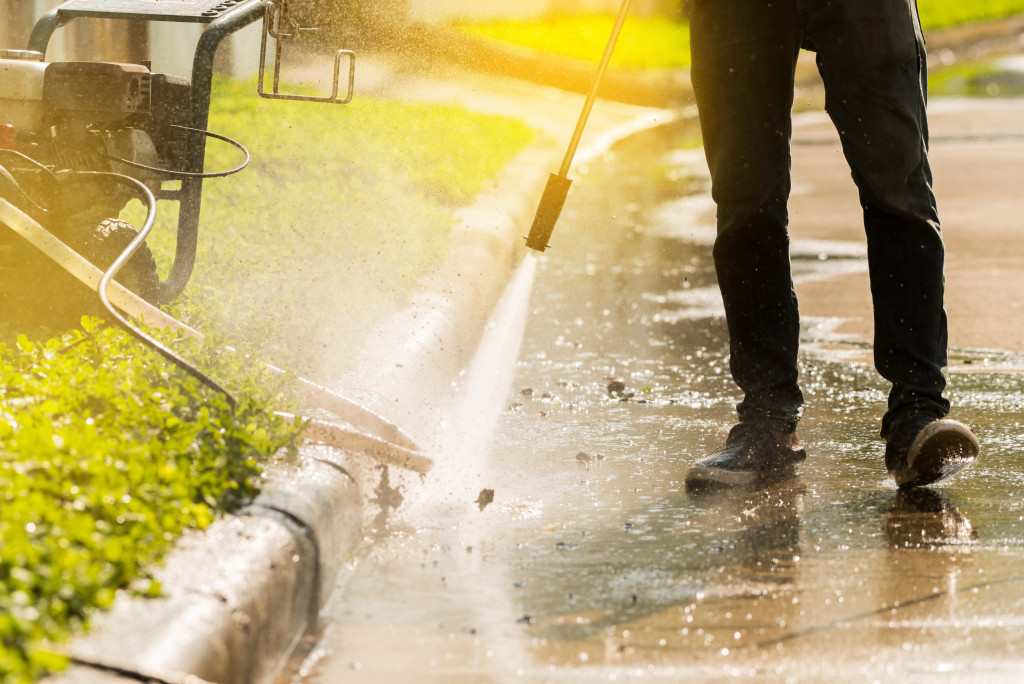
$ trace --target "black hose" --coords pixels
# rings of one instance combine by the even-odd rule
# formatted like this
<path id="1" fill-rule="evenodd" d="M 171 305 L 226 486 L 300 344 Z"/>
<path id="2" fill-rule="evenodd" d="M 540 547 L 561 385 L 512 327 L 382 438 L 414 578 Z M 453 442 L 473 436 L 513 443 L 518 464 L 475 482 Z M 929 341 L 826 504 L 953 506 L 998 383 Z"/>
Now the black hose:
<path id="1" fill-rule="evenodd" d="M 36 202 L 22 187 L 15 177 L 10 172 L 7 168 L 0 166 L 0 173 L 23 198 L 29 204 L 36 210 L 42 214 L 49 213 L 47 209 Z M 11 156 L 22 162 L 26 162 L 31 166 L 35 167 L 48 174 L 52 178 L 54 182 L 59 182 L 55 173 L 49 168 L 28 156 L 14 150 L 4 148 L 0 148 L 0 156 Z"/>
<path id="2" fill-rule="evenodd" d="M 161 180 L 178 180 L 194 178 L 214 178 L 232 175 L 246 168 L 251 159 L 250 154 L 243 144 L 228 137 L 205 130 L 172 124 L 170 127 L 197 133 L 229 143 L 242 151 L 245 157 L 243 163 L 231 170 L 210 173 L 200 172 L 192 172 L 155 167 L 113 156 L 107 155 L 108 159 L 131 167 L 150 172 Z"/>

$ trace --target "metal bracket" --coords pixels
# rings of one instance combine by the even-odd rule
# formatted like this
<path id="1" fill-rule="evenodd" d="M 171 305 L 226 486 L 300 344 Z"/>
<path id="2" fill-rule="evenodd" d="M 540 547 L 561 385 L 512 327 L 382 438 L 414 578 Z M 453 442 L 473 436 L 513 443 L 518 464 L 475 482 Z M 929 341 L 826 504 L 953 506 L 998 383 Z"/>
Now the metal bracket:
<path id="1" fill-rule="evenodd" d="M 355 66 L 355 53 L 350 50 L 338 50 L 335 54 L 332 90 L 330 96 L 312 96 L 284 93 L 280 92 L 280 80 L 283 46 L 286 41 L 295 39 L 305 32 L 314 32 L 319 29 L 299 26 L 291 18 L 288 13 L 288 0 L 273 0 L 268 5 L 264 16 L 257 87 L 257 94 L 264 98 L 273 99 L 343 104 L 350 102 L 354 94 Z M 267 39 L 269 35 L 275 42 L 275 50 L 273 72 L 273 88 L 271 92 L 264 91 L 267 51 Z M 346 97 L 338 98 L 342 57 L 348 57 L 348 79 Z"/>

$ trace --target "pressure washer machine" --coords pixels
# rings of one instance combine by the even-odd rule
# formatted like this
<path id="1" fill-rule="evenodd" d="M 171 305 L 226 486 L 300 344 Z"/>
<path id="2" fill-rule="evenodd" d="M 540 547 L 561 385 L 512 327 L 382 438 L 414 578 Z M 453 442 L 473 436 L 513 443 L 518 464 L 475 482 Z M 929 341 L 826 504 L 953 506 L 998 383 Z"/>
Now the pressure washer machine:
<path id="1" fill-rule="evenodd" d="M 301 24 L 291 7 L 317 0 L 69 0 L 37 21 L 26 50 L 0 50 L 0 321 L 9 323 L 20 312 L 53 314 L 48 319 L 76 322 L 85 312 L 103 316 L 235 403 L 229 391 L 135 324 L 140 319 L 152 327 L 169 327 L 199 339 L 201 335 L 158 308 L 179 296 L 191 277 L 196 255 L 203 181 L 243 170 L 250 157 L 243 144 L 207 130 L 215 54 L 224 39 L 246 26 L 262 21 L 257 94 L 265 98 L 346 104 L 354 95 L 355 54 L 348 50 L 335 51 L 331 92 L 318 96 L 285 92 L 281 86 L 283 45 L 318 29 Z M 79 18 L 199 23 L 204 26 L 194 50 L 191 77 L 153 72 L 149 63 L 46 62 L 45 55 L 54 31 Z M 297 378 L 300 394 L 311 406 L 331 412 L 345 424 L 307 419 L 307 439 L 369 454 L 383 463 L 425 473 L 433 463 L 400 428 L 365 407 L 303 378 Z M 178 203 L 175 255 L 167 279 L 161 280 L 145 241 L 155 221 L 158 201 Z M 238 163 L 232 169 L 208 171 L 203 165 L 209 139 L 238 148 Z M 145 221 L 137 228 L 119 218 L 129 201 L 138 199 L 146 208 Z M 347 86 L 342 86 L 343 65 L 347 65 Z"/>
<path id="2" fill-rule="evenodd" d="M 85 312 L 108 317 L 195 375 L 196 370 L 133 325 L 121 312 L 157 325 L 169 322 L 157 308 L 182 294 L 195 265 L 203 180 L 236 173 L 248 163 L 248 151 L 238 142 L 207 130 L 215 53 L 225 38 L 247 25 L 263 21 L 257 93 L 260 97 L 345 104 L 353 97 L 355 55 L 343 49 L 335 54 L 332 92 L 319 97 L 282 92 L 280 78 L 284 43 L 317 29 L 297 24 L 290 9 L 295 0 L 69 0 L 37 21 L 26 50 L 0 50 L 0 321 L 10 322 L 25 312 L 42 321 L 76 322 Z M 191 77 L 153 72 L 149 63 L 47 62 L 44 57 L 55 30 L 79 18 L 198 23 L 204 25 L 193 54 Z M 145 240 L 155 218 L 158 200 L 178 203 L 178 221 L 174 259 L 166 279 L 160 279 Z M 238 164 L 232 169 L 209 171 L 203 168 L 207 141 L 212 138 L 238 148 Z M 147 207 L 146 220 L 139 229 L 120 219 L 123 208 L 135 198 Z M 347 90 L 339 95 L 343 61 L 348 60 Z"/>
<path id="3" fill-rule="evenodd" d="M 351 51 L 341 50 L 335 55 L 333 91 L 321 97 L 282 93 L 280 86 L 282 47 L 288 41 L 317 29 L 296 24 L 289 0 L 69 0 L 37 21 L 26 50 L 0 50 L 0 196 L 5 216 L 0 221 L 11 228 L 15 209 L 100 267 L 105 269 L 137 235 L 136 229 L 117 218 L 130 199 L 163 200 L 179 203 L 175 258 L 167 278 L 160 282 L 145 244 L 140 245 L 119 279 L 143 299 L 156 304 L 169 303 L 185 289 L 195 262 L 203 180 L 238 172 L 249 159 L 242 144 L 207 131 L 214 59 L 217 48 L 227 36 L 254 22 L 263 21 L 258 87 L 260 97 L 345 103 L 353 97 L 355 59 Z M 46 62 L 44 57 L 53 32 L 70 22 L 85 17 L 109 19 L 199 23 L 205 25 L 194 51 L 191 77 L 151 72 L 150 63 Z M 27 296 L 51 288 L 21 277 L 19 271 L 36 265 L 38 255 L 25 256 L 24 239 L 52 259 L 52 255 L 26 235 L 0 229 L 0 278 L 9 307 L 17 303 L 19 289 Z M 215 138 L 239 148 L 239 165 L 232 169 L 210 172 L 203 170 L 208 138 Z M 265 90 L 268 41 L 273 44 L 272 87 Z M 348 89 L 342 97 L 338 91 L 343 59 L 348 61 Z"/>

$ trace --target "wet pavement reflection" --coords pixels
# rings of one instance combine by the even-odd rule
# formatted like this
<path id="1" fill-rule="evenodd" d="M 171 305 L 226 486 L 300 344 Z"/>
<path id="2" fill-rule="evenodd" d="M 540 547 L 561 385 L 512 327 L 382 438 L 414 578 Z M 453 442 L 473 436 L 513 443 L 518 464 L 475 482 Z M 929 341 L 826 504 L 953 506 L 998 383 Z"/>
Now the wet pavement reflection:
<path id="1" fill-rule="evenodd" d="M 974 426 L 984 447 L 981 461 L 946 487 L 899 493 L 885 473 L 877 431 L 885 400 L 884 386 L 871 367 L 839 356 L 816 321 L 808 322 L 801 370 L 809 408 L 800 432 L 809 454 L 799 476 L 756 489 L 685 492 L 681 479 L 688 464 L 725 439 L 738 397 L 729 379 L 725 327 L 716 302 L 708 236 L 690 223 L 693 211 L 706 206 L 705 180 L 690 170 L 691 153 L 676 152 L 687 131 L 665 128 L 630 139 L 584 171 L 537 272 L 526 331 L 511 390 L 490 445 L 480 443 L 457 469 L 472 473 L 460 486 L 405 480 L 391 472 L 391 484 L 406 495 L 346 577 L 325 617 L 323 632 L 294 664 L 287 677 L 306 682 L 713 681 L 758 675 L 772 681 L 1017 681 L 1024 670 L 1024 460 L 1021 453 L 1022 360 L 1013 354 L 986 356 L 986 372 L 956 375 L 952 392 L 957 417 Z M 796 270 L 804 277 L 826 277 L 829 269 L 860 268 L 857 245 L 809 245 Z M 832 246 L 835 258 L 816 258 Z"/>

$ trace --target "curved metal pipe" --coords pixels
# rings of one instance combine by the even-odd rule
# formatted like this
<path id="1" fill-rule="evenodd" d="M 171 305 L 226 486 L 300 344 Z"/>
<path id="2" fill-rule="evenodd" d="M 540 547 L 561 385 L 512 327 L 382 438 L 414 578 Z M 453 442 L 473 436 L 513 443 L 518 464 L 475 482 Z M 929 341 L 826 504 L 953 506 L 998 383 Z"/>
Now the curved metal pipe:
<path id="1" fill-rule="evenodd" d="M 236 400 L 230 392 L 217 382 L 171 350 L 165 345 L 133 325 L 111 305 L 106 291 L 116 275 L 143 243 L 152 229 L 156 214 L 156 199 L 147 186 L 134 178 L 120 174 L 108 172 L 84 172 L 85 175 L 107 176 L 129 184 L 139 189 L 147 206 L 147 215 L 144 223 L 138 234 L 103 274 L 97 292 L 102 305 L 119 324 L 130 334 L 211 388 L 223 394 L 232 410 L 236 408 Z"/>

